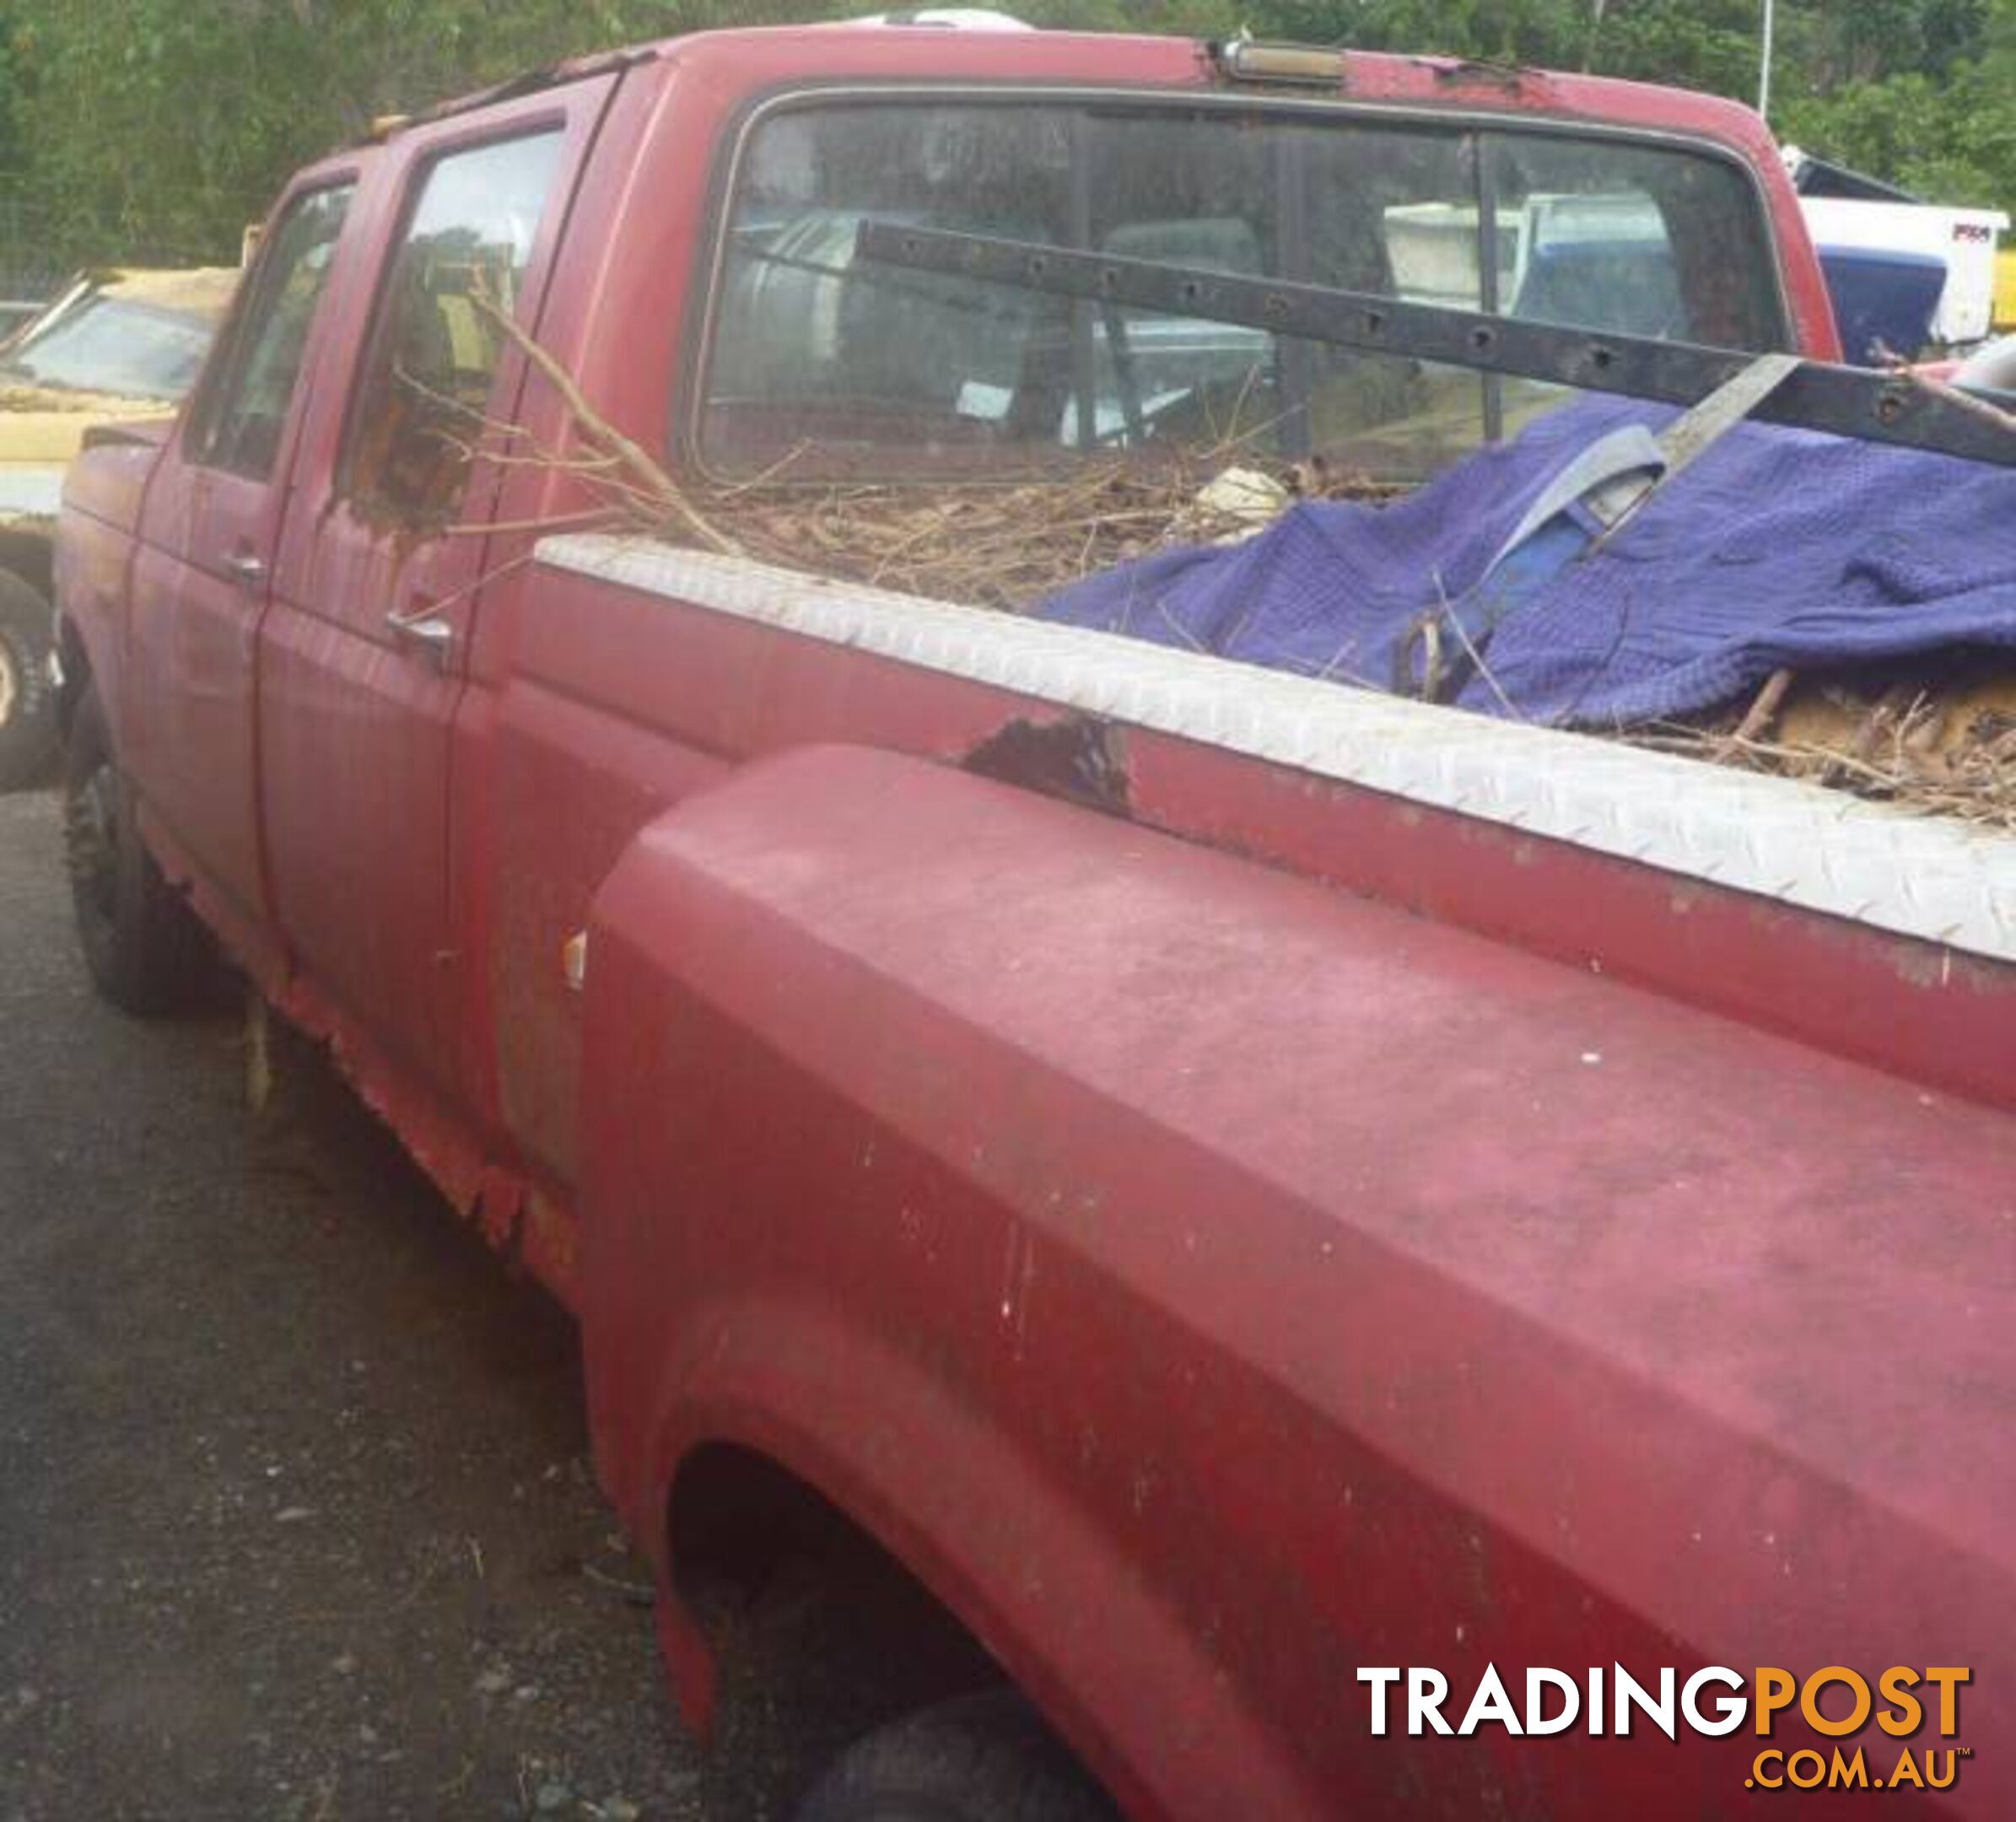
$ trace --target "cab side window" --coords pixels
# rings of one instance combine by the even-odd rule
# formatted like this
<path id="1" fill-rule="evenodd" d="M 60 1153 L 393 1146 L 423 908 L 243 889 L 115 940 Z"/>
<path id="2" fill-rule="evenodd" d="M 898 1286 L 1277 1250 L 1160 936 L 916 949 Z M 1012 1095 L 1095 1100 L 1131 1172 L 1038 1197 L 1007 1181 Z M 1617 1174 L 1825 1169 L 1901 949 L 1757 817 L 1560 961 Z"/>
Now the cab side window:
<path id="1" fill-rule="evenodd" d="M 241 309 L 229 332 L 214 383 L 203 390 L 192 409 L 186 447 L 192 461 L 255 480 L 267 479 L 273 469 L 317 308 L 324 292 L 354 186 L 348 182 L 309 191 L 293 202 L 267 240 Z"/>
<path id="2" fill-rule="evenodd" d="M 445 522 L 458 505 L 475 446 L 487 422 L 492 385 L 507 338 L 500 321 L 513 317 L 559 158 L 563 137 L 558 127 L 442 156 L 426 170 L 407 225 L 385 276 L 366 369 L 352 423 L 342 488 L 362 518 L 372 522 L 426 527 Z"/>

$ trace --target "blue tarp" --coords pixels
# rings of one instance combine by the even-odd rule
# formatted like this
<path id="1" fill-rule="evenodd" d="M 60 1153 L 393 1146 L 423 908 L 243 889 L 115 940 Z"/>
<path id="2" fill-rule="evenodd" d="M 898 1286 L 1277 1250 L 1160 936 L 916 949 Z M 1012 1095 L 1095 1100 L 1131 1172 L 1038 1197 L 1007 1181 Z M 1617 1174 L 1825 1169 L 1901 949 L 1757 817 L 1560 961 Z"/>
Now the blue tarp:
<path id="1" fill-rule="evenodd" d="M 1609 542 L 1547 574 L 1525 576 L 1483 650 L 1487 673 L 1472 675 L 1456 698 L 1466 708 L 1564 725 L 1614 725 L 1695 714 L 1744 695 L 1782 666 L 1808 670 L 1975 645 L 2016 649 L 2016 470 L 1793 430 L 1744 423 L 1663 488 Z M 1245 543 L 1163 551 L 1077 583 L 1041 604 L 1041 616 L 1345 682 L 1389 689 L 1424 612 L 1472 596 L 1528 507 L 1577 453 L 1625 423 L 1663 429 L 1674 413 L 1642 402 L 1588 398 L 1549 414 L 1511 442 L 1469 457 L 1412 495 L 1383 509 L 1342 502 L 1302 502 Z"/>

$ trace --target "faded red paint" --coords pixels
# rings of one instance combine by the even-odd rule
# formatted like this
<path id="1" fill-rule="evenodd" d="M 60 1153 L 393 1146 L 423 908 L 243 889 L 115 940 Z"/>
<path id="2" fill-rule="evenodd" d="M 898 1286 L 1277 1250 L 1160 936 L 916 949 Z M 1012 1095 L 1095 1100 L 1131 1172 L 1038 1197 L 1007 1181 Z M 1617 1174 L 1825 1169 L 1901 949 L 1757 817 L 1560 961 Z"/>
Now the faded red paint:
<path id="1" fill-rule="evenodd" d="M 952 771 L 857 749 L 796 749 L 686 805 L 634 843 L 598 901 L 590 991 L 584 1280 L 591 1383 L 618 1502 L 648 1515 L 681 1451 L 710 1435 L 741 1437 L 833 1485 L 928 1573 L 1146 1816 L 1479 1814 L 1497 1787 L 1512 1814 L 1735 1814 L 1751 1742 L 1368 1742 L 1356 1665 L 1434 1663 L 1462 1688 L 1484 1665 L 1902 1663 L 1937 1648 L 1976 1668 L 1962 1814 L 2002 1814 L 2011 1772 L 1990 1762 L 2016 1662 L 1996 1619 L 2016 1593 L 2007 1515 L 2012 1476 L 1990 1387 L 2007 1382 L 2008 1119 L 1576 968 Z"/>
<path id="2" fill-rule="evenodd" d="M 1212 79 L 1194 44 L 1053 35 L 805 30 L 702 36 L 542 94 L 455 112 L 303 175 L 359 185 L 278 477 L 227 500 L 170 450 L 96 450 L 80 466 L 62 538 L 63 592 L 164 863 L 288 1014 L 320 1032 L 446 1190 L 582 1315 L 600 1468 L 626 1519 L 663 1566 L 668 1489 L 687 1450 L 723 1438 L 768 1452 L 875 1530 L 990 1647 L 1140 1816 L 1734 1812 L 1749 1744 L 1367 1740 L 1359 1664 L 1559 1665 L 1972 1663 L 1965 1738 L 1993 1744 L 2010 1716 L 2016 1461 L 2008 1447 L 2013 971 L 1156 734 L 1109 735 L 1127 818 L 1067 806 L 957 768 L 1044 703 L 523 563 L 523 532 L 392 542 L 335 499 L 334 468 L 380 268 L 422 161 L 516 121 L 563 125 L 563 161 L 521 307 L 617 427 L 653 449 L 676 442 L 682 342 L 721 136 L 753 96 L 792 82 L 950 81 L 1196 89 Z M 1770 203 L 1796 330 L 1808 353 L 1837 353 L 1818 267 L 1763 127 L 1728 103 L 1593 79 L 1352 56 L 1345 100 L 1617 122 L 1715 142 L 1747 160 Z M 473 477 L 466 517 L 515 526 L 580 504 L 551 473 L 493 466 Z M 2005 1814 L 2016 1768 L 1986 1751 L 1945 1798 L 1889 1798 L 1890 1814 Z M 423 596 L 455 624 L 458 661 L 437 674 L 396 647 L 383 617 Z M 691 1707 L 712 1700 L 705 1642 L 668 1595 L 660 1634 Z M 509 354 L 492 409 L 551 441 L 559 407 Z M 214 563 L 235 538 L 269 538 L 267 592 L 218 594 Z M 585 995 L 566 978 L 568 940 L 592 925 Z"/>

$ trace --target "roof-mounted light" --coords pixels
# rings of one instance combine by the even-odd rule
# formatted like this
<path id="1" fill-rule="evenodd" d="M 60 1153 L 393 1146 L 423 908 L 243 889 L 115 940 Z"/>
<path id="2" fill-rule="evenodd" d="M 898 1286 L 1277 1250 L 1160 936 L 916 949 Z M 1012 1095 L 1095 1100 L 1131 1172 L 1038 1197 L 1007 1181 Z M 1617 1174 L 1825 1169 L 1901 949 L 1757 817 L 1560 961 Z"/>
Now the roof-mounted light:
<path id="1" fill-rule="evenodd" d="M 1334 89 L 1342 85 L 1345 67 L 1345 53 L 1337 48 L 1259 41 L 1243 35 L 1212 43 L 1208 51 L 1221 77 L 1228 81 L 1257 85 L 1310 86 Z"/>
<path id="2" fill-rule="evenodd" d="M 984 8 L 948 7 L 921 7 L 864 16 L 842 22 L 852 25 L 921 27 L 954 30 L 1000 31 L 1029 31 L 1036 29 L 1027 22 L 1000 10 Z"/>

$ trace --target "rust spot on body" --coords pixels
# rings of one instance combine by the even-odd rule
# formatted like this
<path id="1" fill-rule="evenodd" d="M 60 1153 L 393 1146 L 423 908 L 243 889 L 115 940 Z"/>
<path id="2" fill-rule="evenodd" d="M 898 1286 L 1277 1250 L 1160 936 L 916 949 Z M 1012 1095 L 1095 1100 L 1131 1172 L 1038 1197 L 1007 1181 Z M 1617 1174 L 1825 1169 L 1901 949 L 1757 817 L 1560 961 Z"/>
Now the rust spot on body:
<path id="1" fill-rule="evenodd" d="M 1122 732 L 1115 724 L 1098 717 L 1075 714 L 1043 724 L 1022 718 L 1009 722 L 973 749 L 962 762 L 966 770 L 1115 816 L 1131 817 L 1129 787 Z"/>

